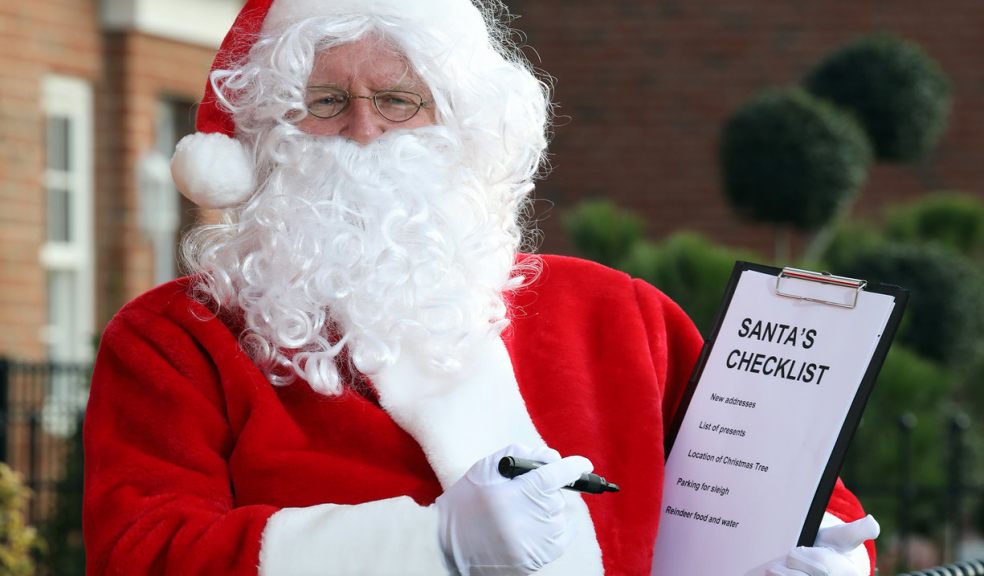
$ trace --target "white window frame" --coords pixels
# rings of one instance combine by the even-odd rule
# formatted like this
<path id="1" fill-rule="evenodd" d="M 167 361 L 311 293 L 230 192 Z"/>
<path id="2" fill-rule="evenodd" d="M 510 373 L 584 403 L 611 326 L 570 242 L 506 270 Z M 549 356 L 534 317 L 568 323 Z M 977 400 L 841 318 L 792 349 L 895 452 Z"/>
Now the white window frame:
<path id="1" fill-rule="evenodd" d="M 41 339 L 48 346 L 50 359 L 56 361 L 84 362 L 92 359 L 94 329 L 94 234 L 93 205 L 94 171 L 93 96 L 91 84 L 80 78 L 50 74 L 42 79 L 42 108 L 46 126 L 51 117 L 67 118 L 71 126 L 69 145 L 69 153 L 72 160 L 69 171 L 52 170 L 48 166 L 47 156 L 49 148 L 45 147 L 44 195 L 48 188 L 54 185 L 68 189 L 71 238 L 65 242 L 47 240 L 48 234 L 39 254 L 40 263 L 47 272 L 65 271 L 75 274 L 75 290 L 70 302 L 65 302 L 73 315 L 71 325 L 75 327 L 75 334 L 59 335 L 54 326 L 48 325 L 42 330 Z"/>

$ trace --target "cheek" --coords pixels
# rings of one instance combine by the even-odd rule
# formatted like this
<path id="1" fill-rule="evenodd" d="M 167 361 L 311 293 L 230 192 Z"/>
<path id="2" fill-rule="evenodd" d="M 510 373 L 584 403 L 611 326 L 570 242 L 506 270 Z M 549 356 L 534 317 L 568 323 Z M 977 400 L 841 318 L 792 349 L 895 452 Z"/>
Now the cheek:
<path id="1" fill-rule="evenodd" d="M 404 123 L 400 123 L 397 127 L 409 129 L 429 126 L 436 124 L 433 111 L 432 109 L 425 108 L 412 118 Z"/>
<path id="2" fill-rule="evenodd" d="M 322 136 L 339 135 L 341 130 L 340 124 L 334 119 L 327 120 L 308 116 L 296 123 L 298 129 L 308 134 Z"/>

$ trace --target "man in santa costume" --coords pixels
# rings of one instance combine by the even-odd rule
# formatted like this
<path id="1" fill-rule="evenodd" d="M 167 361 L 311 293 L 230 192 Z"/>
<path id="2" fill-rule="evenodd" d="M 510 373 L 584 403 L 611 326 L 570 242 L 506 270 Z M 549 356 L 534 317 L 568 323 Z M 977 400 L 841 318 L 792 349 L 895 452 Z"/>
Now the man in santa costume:
<path id="1" fill-rule="evenodd" d="M 84 525 L 89 574 L 435 575 L 440 574 L 648 575 L 660 511 L 665 436 L 701 347 L 700 336 L 680 309 L 652 286 L 592 263 L 570 258 L 522 254 L 522 216 L 544 157 L 550 109 L 548 89 L 510 43 L 498 3 L 474 4 L 468 0 L 249 0 L 219 51 L 198 116 L 198 132 L 179 143 L 172 170 L 180 191 L 204 207 L 225 209 L 225 220 L 192 233 L 183 248 L 192 275 L 153 290 L 124 307 L 104 331 L 85 424 L 86 474 Z M 817 546 L 794 550 L 771 567 L 770 574 L 869 574 L 877 526 L 839 483 Z M 593 465 L 623 488 L 620 494 L 585 497 L 562 489 Z M 548 463 L 511 481 L 499 475 L 495 463 L 506 454 Z"/>

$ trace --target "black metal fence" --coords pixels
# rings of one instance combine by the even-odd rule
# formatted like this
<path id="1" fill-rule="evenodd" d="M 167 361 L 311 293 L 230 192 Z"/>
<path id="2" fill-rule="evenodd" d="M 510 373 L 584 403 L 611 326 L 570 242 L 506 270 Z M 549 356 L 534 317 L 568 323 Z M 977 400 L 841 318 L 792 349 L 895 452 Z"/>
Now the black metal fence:
<path id="1" fill-rule="evenodd" d="M 21 474 L 26 485 L 33 493 L 28 512 L 28 520 L 36 525 L 49 517 L 57 500 L 58 485 L 65 475 L 67 458 L 77 440 L 91 375 L 91 365 L 85 364 L 27 363 L 0 358 L 0 459 Z"/>
<path id="2" fill-rule="evenodd" d="M 919 424 L 911 414 L 902 414 L 898 419 L 896 430 L 882 430 L 881 442 L 894 447 L 897 472 L 877 482 L 851 482 L 853 472 L 865 466 L 865 446 L 852 447 L 841 474 L 866 508 L 886 527 L 878 541 L 879 561 L 882 574 L 892 574 L 966 558 L 970 544 L 984 545 L 980 539 L 984 521 L 984 485 L 974 479 L 974 451 L 970 447 L 974 422 L 964 414 L 955 414 L 946 419 L 941 444 L 930 450 L 914 449 L 913 434 Z M 940 481 L 928 483 L 916 481 L 915 468 L 927 462 L 940 471 Z M 917 573 L 948 574 L 965 574 L 941 571 Z"/>

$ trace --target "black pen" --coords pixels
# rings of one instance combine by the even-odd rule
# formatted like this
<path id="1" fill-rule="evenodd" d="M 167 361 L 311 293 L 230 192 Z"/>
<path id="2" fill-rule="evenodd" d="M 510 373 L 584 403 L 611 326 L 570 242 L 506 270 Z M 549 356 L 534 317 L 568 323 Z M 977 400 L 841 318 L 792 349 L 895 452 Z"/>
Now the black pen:
<path id="1" fill-rule="evenodd" d="M 619 488 L 616 484 L 608 482 L 602 477 L 592 473 L 585 473 L 575 482 L 562 488 L 592 494 L 599 494 L 607 492 L 619 492 Z M 499 460 L 498 470 L 501 475 L 511 479 L 531 471 L 545 464 L 542 462 L 507 456 Z"/>

